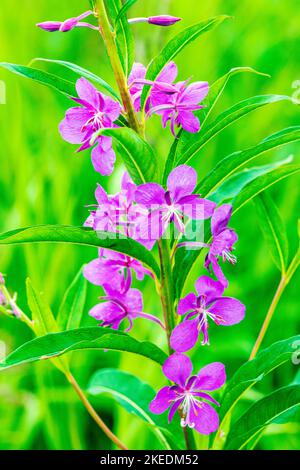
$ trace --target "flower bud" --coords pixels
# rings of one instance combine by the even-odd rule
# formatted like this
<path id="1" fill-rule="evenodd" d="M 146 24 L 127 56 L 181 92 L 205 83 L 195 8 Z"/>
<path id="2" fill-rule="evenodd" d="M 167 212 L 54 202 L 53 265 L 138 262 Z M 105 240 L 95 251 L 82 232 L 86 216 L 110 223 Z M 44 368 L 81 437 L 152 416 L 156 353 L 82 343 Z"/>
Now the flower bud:
<path id="1" fill-rule="evenodd" d="M 148 23 L 151 24 L 161 26 L 171 26 L 180 21 L 181 21 L 181 18 L 175 17 L 168 15 L 162 15 L 158 16 L 148 17 Z"/>

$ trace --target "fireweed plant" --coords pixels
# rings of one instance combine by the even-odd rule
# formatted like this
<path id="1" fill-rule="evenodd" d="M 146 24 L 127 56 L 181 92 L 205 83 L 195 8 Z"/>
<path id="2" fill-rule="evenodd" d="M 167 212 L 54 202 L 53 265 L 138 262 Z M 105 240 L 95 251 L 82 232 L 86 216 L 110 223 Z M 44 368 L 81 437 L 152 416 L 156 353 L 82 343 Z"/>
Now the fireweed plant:
<path id="1" fill-rule="evenodd" d="M 259 73 L 248 67 L 234 68 L 211 85 L 206 80 L 178 79 L 179 71 L 173 59 L 191 42 L 222 23 L 228 17 L 222 16 L 199 22 L 175 35 L 147 67 L 134 61 L 132 25 L 171 26 L 181 20 L 167 15 L 128 19 L 129 10 L 135 1 L 91 1 L 92 9 L 66 21 L 45 21 L 36 26 L 50 33 L 69 32 L 78 27 L 89 29 L 86 34 L 101 34 L 118 88 L 114 89 L 100 77 L 72 63 L 46 59 L 76 73 L 79 78 L 74 82 L 32 67 L 3 63 L 3 67 L 56 89 L 69 97 L 70 106 L 59 126 L 60 137 L 77 147 L 77 152 L 88 151 L 95 171 L 103 177 L 109 177 L 114 171 L 117 156 L 122 159 L 126 167 L 117 195 L 108 194 L 100 184 L 96 187 L 94 204 L 88 206 L 84 227 L 43 226 L 18 230 L 0 236 L 0 244 L 39 242 L 65 242 L 89 245 L 98 248 L 98 256 L 84 267 L 83 274 L 89 282 L 101 288 L 101 295 L 89 314 L 95 319 L 95 327 L 81 328 L 81 275 L 77 277 L 67 292 L 58 316 L 54 317 L 50 308 L 28 280 L 27 291 L 32 318 L 22 312 L 6 287 L 4 276 L 0 275 L 0 311 L 25 322 L 38 338 L 23 345 L 0 365 L 3 369 L 22 363 L 40 359 L 50 359 L 72 385 L 92 418 L 118 448 L 127 448 L 101 419 L 70 371 L 68 351 L 87 348 L 126 351 L 140 355 L 143 361 L 150 359 L 159 364 L 167 384 L 157 392 L 134 376 L 114 370 L 101 371 L 92 378 L 89 388 L 91 394 L 101 393 L 102 388 L 114 395 L 121 405 L 150 424 L 164 449 L 196 449 L 195 433 L 210 435 L 209 448 L 243 449 L 255 446 L 265 426 L 276 417 L 300 403 L 299 386 L 293 385 L 277 390 L 254 404 L 240 417 L 232 419 L 232 411 L 245 392 L 265 375 L 290 358 L 297 337 L 275 343 L 269 349 L 257 354 L 282 293 L 299 265 L 299 250 L 289 265 L 283 246 L 278 213 L 271 198 L 262 192 L 281 179 L 298 172 L 300 166 L 283 161 L 249 169 L 249 163 L 265 152 L 300 139 L 300 127 L 288 128 L 269 137 L 256 146 L 226 157 L 207 175 L 198 175 L 190 163 L 209 141 L 222 130 L 250 112 L 275 102 L 290 99 L 280 95 L 256 96 L 238 103 L 213 120 L 210 115 L 232 76 L 241 73 Z M 232 272 L 224 266 L 238 262 L 234 253 L 238 238 L 231 219 L 233 214 L 253 198 L 265 224 L 272 253 L 281 271 L 281 280 L 250 358 L 226 384 L 225 365 L 220 362 L 207 364 L 195 371 L 188 353 L 191 349 L 202 358 L 214 338 L 208 327 L 213 323 L 221 327 L 235 325 L 244 320 L 246 308 L 241 300 L 230 297 L 227 293 Z M 175 138 L 167 159 L 157 155 L 147 138 L 147 122 L 156 115 L 165 131 Z M 166 339 L 165 352 L 152 343 L 138 341 L 130 334 L 138 318 L 158 325 Z M 162 314 L 145 311 L 142 288 L 132 286 L 146 278 L 152 282 L 161 300 Z M 185 282 L 192 268 L 196 268 L 195 291 L 184 294 Z M 214 399 L 214 391 L 225 386 L 225 390 Z M 168 411 L 168 420 L 161 415 Z M 145 407 L 145 395 L 150 399 Z M 247 173 L 241 168 L 248 164 Z M 134 384 L 130 390 L 125 383 Z"/>

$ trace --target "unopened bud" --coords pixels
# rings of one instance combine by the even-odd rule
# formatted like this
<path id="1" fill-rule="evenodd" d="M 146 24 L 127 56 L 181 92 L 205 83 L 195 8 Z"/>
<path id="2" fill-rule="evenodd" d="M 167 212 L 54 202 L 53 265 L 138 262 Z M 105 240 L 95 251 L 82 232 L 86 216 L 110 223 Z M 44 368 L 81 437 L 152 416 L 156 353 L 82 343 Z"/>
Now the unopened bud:
<path id="1" fill-rule="evenodd" d="M 181 18 L 175 17 L 168 15 L 162 15 L 158 16 L 148 17 L 148 23 L 151 24 L 161 26 L 171 26 L 180 21 L 181 21 Z"/>

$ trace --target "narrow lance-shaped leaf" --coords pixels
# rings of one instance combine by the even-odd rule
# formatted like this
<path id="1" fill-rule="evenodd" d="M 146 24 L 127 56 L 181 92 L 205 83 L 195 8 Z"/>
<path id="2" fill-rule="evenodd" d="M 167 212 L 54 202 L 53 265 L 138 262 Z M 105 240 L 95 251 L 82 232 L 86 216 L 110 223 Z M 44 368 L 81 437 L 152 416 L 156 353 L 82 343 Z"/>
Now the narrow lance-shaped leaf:
<path id="1" fill-rule="evenodd" d="M 156 80 L 159 75 L 167 63 L 171 61 L 189 44 L 203 34 L 213 29 L 229 17 L 224 15 L 221 15 L 196 24 L 187 28 L 170 40 L 158 55 L 153 59 L 148 68 L 146 76 L 146 80 L 152 81 Z M 141 107 L 144 108 L 150 92 L 150 86 L 145 86 L 141 98 Z"/>
<path id="2" fill-rule="evenodd" d="M 223 431 L 223 426 L 228 415 L 244 394 L 267 375 L 283 364 L 290 362 L 295 351 L 294 345 L 300 340 L 300 335 L 281 341 L 275 343 L 257 354 L 256 358 L 243 364 L 236 372 L 232 378 L 228 381 L 223 398 L 221 402 L 220 413 L 220 431 Z"/>
<path id="3" fill-rule="evenodd" d="M 111 129 L 103 129 L 94 135 L 104 135 L 112 137 L 114 142 L 116 143 L 119 148 L 121 157 L 130 175 L 136 184 L 140 185 L 146 182 L 153 182 L 158 180 L 158 163 L 156 155 L 150 145 L 144 140 L 133 130 L 129 128 L 113 128 Z"/>
<path id="4" fill-rule="evenodd" d="M 179 447 L 182 440 L 181 436 L 183 435 L 180 428 L 179 423 L 169 425 L 165 416 L 161 415 L 155 415 L 149 411 L 149 405 L 155 396 L 155 392 L 152 387 L 135 376 L 126 372 L 121 371 L 114 369 L 103 369 L 96 372 L 91 379 L 88 388 L 88 392 L 94 396 L 105 393 L 112 395 L 119 404 L 128 412 L 137 416 L 150 425 L 150 428 L 156 435 L 166 449 L 171 449 L 171 445 L 163 431 L 166 428 L 173 433 L 177 435 L 178 445 Z"/>
<path id="5" fill-rule="evenodd" d="M 124 15 L 126 15 L 128 11 L 137 1 L 138 0 L 126 0 L 124 4 L 120 11 L 119 12 L 117 16 L 115 21 L 115 25 L 117 25 L 120 20 L 123 19 Z"/>
<path id="6" fill-rule="evenodd" d="M 53 88 L 63 94 L 70 96 L 76 96 L 75 84 L 56 75 L 33 68 L 21 65 L 1 62 L 0 67 L 4 68 L 16 74 L 32 80 L 49 87 Z"/>
<path id="7" fill-rule="evenodd" d="M 237 197 L 234 202 L 234 213 L 240 209 L 247 203 L 255 197 L 276 183 L 286 178 L 294 175 L 300 172 L 300 165 L 293 164 L 295 165 L 288 165 L 273 170 L 257 178 L 246 186 L 243 190 Z"/>
<path id="8" fill-rule="evenodd" d="M 236 122 L 243 117 L 250 113 L 267 105 L 286 100 L 291 101 L 291 98 L 287 96 L 277 95 L 267 95 L 263 96 L 255 96 L 240 102 L 228 109 L 219 115 L 214 122 L 194 136 L 193 142 L 194 143 L 187 148 L 178 161 L 178 165 L 187 163 L 190 160 L 198 155 L 198 154 L 207 143 L 226 128 Z"/>
<path id="9" fill-rule="evenodd" d="M 266 152 L 290 143 L 300 140 L 300 126 L 294 126 L 283 131 L 269 138 L 264 140 L 259 144 L 246 150 L 236 152 L 222 159 L 198 186 L 196 191 L 201 193 L 205 198 L 233 174 L 243 166 Z"/>
<path id="10" fill-rule="evenodd" d="M 31 311 L 35 329 L 36 334 L 40 336 L 50 332 L 57 332 L 58 328 L 54 317 L 50 307 L 46 301 L 43 294 L 37 292 L 37 291 L 33 286 L 31 280 L 28 278 L 26 281 L 26 288 L 28 304 Z"/>
<path id="11" fill-rule="evenodd" d="M 31 64 L 38 62 L 44 62 L 61 66 L 70 70 L 77 74 L 78 76 L 83 77 L 97 84 L 103 91 L 107 92 L 115 98 L 116 100 L 121 101 L 120 97 L 115 91 L 107 82 L 97 75 L 84 68 L 73 63 L 67 61 L 50 59 L 40 58 L 36 58 L 31 61 Z"/>
<path id="12" fill-rule="evenodd" d="M 0 362 L 0 370 L 6 369 L 23 364 L 41 360 L 52 359 L 63 355 L 70 351 L 87 350 L 106 350 L 130 352 L 149 359 L 161 365 L 164 363 L 167 357 L 163 351 L 153 344 L 149 342 L 141 342 L 124 333 L 111 329 L 99 327 L 91 327 L 89 328 L 81 328 L 58 333 L 51 333 L 40 337 L 26 343 L 21 346 L 7 357 L 3 362 Z"/>
<path id="13" fill-rule="evenodd" d="M 79 328 L 84 310 L 86 300 L 87 286 L 87 282 L 83 275 L 82 267 L 69 287 L 64 297 L 58 313 L 57 320 L 58 327 L 61 331 L 74 329 Z"/>
<path id="14" fill-rule="evenodd" d="M 282 274 L 284 274 L 286 270 L 288 259 L 288 240 L 285 227 L 278 210 L 271 196 L 265 192 L 261 192 L 254 200 L 258 214 L 258 218 L 260 226 L 269 248 L 270 252 L 277 267 L 278 267 Z"/>
<path id="15" fill-rule="evenodd" d="M 227 180 L 220 186 L 217 189 L 214 193 L 210 194 L 209 199 L 212 200 L 218 204 L 227 203 L 232 203 L 233 201 L 244 188 L 248 184 L 253 181 L 260 176 L 264 175 L 272 170 L 292 162 L 293 160 L 293 156 L 290 156 L 285 159 L 268 164 L 260 166 L 256 166 L 251 168 L 247 168 L 235 174 Z"/>
<path id="16" fill-rule="evenodd" d="M 288 411 L 296 407 L 300 404 L 300 385 L 292 385 L 280 389 L 265 397 L 254 404 L 250 408 L 237 422 L 232 425 L 231 431 L 228 437 L 228 442 L 226 446 L 226 450 L 235 449 L 241 449 L 246 446 L 249 441 L 255 436 L 260 433 L 270 424 L 275 420 Z"/>
<path id="17" fill-rule="evenodd" d="M 209 116 L 215 107 L 223 93 L 229 81 L 236 75 L 242 73 L 251 73 L 264 76 L 266 75 L 250 67 L 238 67 L 232 69 L 211 85 L 208 95 L 203 102 L 204 108 L 196 113 L 198 116 L 201 123 L 201 128 L 202 130 L 206 128 L 206 121 L 208 120 Z M 176 162 L 180 160 L 181 156 L 187 148 L 193 145 L 198 136 L 185 131 L 181 130 L 175 140 L 166 162 L 164 176 L 164 182 L 166 182 L 168 175 L 176 165 Z"/>
<path id="18" fill-rule="evenodd" d="M 101 248 L 105 248 L 111 250 L 126 254 L 142 262 L 159 278 L 160 272 L 158 265 L 154 257 L 145 247 L 133 240 L 114 233 L 104 232 L 96 232 L 88 228 L 61 226 L 39 226 L 20 229 L 8 232 L 0 235 L 0 245 L 8 245 L 47 242 L 83 245 Z"/>

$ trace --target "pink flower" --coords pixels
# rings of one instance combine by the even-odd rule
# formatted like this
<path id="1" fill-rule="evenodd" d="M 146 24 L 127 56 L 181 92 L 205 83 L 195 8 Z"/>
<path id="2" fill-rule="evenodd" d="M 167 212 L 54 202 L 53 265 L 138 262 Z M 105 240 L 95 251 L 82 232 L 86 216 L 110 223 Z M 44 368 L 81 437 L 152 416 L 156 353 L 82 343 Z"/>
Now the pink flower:
<path id="1" fill-rule="evenodd" d="M 209 86 L 207 82 L 196 82 L 187 86 L 187 82 L 179 82 L 173 85 L 161 83 L 155 83 L 151 95 L 151 102 L 153 107 L 150 112 L 152 114 L 158 114 L 162 116 L 163 127 L 166 127 L 167 123 L 170 121 L 171 130 L 174 136 L 176 135 L 176 127 L 181 127 L 188 132 L 193 133 L 197 133 L 200 129 L 200 121 L 193 113 L 194 111 L 204 108 L 198 103 L 201 103 L 207 95 L 209 91 Z"/>
<path id="2" fill-rule="evenodd" d="M 159 319 L 149 314 L 143 312 L 143 302 L 142 293 L 137 289 L 129 289 L 126 293 L 121 293 L 117 290 L 112 289 L 108 284 L 104 286 L 107 295 L 100 298 L 104 302 L 95 306 L 90 312 L 90 315 L 101 322 L 101 327 L 110 327 L 117 330 L 125 319 L 130 323 L 126 331 L 130 331 L 133 326 L 133 320 L 139 317 L 149 320 L 158 324 L 163 328 L 165 327 Z"/>
<path id="3" fill-rule="evenodd" d="M 228 286 L 228 282 L 222 271 L 221 267 L 219 265 L 218 261 L 221 256 L 223 262 L 228 261 L 232 264 L 236 264 L 236 258 L 232 253 L 234 246 L 238 239 L 236 232 L 232 229 L 228 227 L 228 224 L 232 214 L 232 205 L 228 204 L 224 204 L 216 209 L 211 220 L 211 227 L 213 238 L 212 242 L 209 246 L 209 252 L 206 258 L 205 266 L 209 272 L 211 267 L 218 280 L 226 287 Z"/>
<path id="4" fill-rule="evenodd" d="M 168 15 L 158 15 L 160 16 L 143 17 L 133 18 L 128 20 L 129 24 L 133 24 L 146 23 L 154 25 L 166 27 L 171 26 L 178 22 L 179 21 L 181 21 L 181 18 L 175 17 Z"/>
<path id="5" fill-rule="evenodd" d="M 185 165 L 181 165 L 172 171 L 169 176 L 167 183 L 167 190 L 155 183 L 147 183 L 138 187 L 135 196 L 136 202 L 148 209 L 149 213 L 145 220 L 141 230 L 142 239 L 152 241 L 152 247 L 156 240 L 162 237 L 170 223 L 174 223 L 181 233 L 185 233 L 185 225 L 184 220 L 185 216 L 191 219 L 198 220 L 203 220 L 212 216 L 215 208 L 215 203 L 205 199 L 200 198 L 198 194 L 192 194 L 197 184 L 197 172 L 192 168 Z"/>
<path id="6" fill-rule="evenodd" d="M 60 132 L 64 140 L 73 144 L 82 144 L 78 151 L 85 150 L 92 147 L 91 140 L 95 132 L 103 128 L 114 127 L 114 123 L 118 118 L 121 112 L 121 107 L 119 103 L 101 93 L 88 81 L 84 78 L 80 78 L 76 83 L 76 87 L 79 98 L 72 98 L 82 107 L 74 107 L 68 110 L 65 118 L 61 123 L 59 127 Z M 112 148 L 112 138 L 104 136 L 99 136 L 96 140 L 96 145 L 92 151 L 92 162 L 96 171 L 103 175 L 110 175 L 113 171 L 116 158 L 115 154 Z"/>
<path id="7" fill-rule="evenodd" d="M 224 286 L 219 282 L 212 279 L 207 276 L 201 276 L 195 283 L 197 294 L 191 293 L 181 299 L 178 305 L 178 315 L 186 315 L 184 321 L 173 330 L 170 341 L 172 349 L 178 352 L 185 352 L 193 348 L 197 342 L 200 334 L 203 333 L 203 338 L 202 345 L 209 344 L 208 330 L 209 326 L 209 319 L 218 325 L 229 326 L 239 323 L 244 319 L 245 313 L 245 307 L 239 300 L 229 297 L 222 297 L 224 292 Z"/>
<path id="8" fill-rule="evenodd" d="M 216 390 L 223 386 L 226 380 L 225 368 L 223 364 L 217 362 L 212 363 L 201 369 L 197 375 L 191 375 L 193 367 L 190 358 L 182 354 L 177 353 L 170 356 L 166 361 L 163 367 L 163 372 L 167 379 L 175 383 L 176 385 L 163 387 L 150 404 L 150 411 L 155 414 L 161 414 L 170 408 L 168 419 L 171 421 L 178 410 L 181 416 L 181 423 L 182 427 L 189 427 L 202 434 L 207 435 L 216 431 L 219 426 L 219 420 L 218 415 L 210 403 L 219 406 L 218 402 L 205 392 Z"/>
<path id="9" fill-rule="evenodd" d="M 90 10 L 80 15 L 80 16 L 68 19 L 63 22 L 57 21 L 48 21 L 36 24 L 38 27 L 48 32 L 57 32 L 55 31 L 64 32 L 68 32 L 72 30 L 77 27 L 87 27 L 96 30 L 99 28 L 91 24 L 85 22 L 81 22 L 81 20 L 89 16 L 95 14 Z"/>

